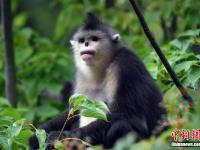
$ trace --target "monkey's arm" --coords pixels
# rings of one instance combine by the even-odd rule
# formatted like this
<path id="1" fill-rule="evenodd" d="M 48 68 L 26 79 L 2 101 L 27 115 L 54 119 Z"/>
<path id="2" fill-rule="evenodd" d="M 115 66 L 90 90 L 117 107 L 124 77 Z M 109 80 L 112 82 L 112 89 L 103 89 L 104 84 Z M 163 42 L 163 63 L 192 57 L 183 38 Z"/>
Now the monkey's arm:
<path id="1" fill-rule="evenodd" d="M 66 120 L 68 114 L 68 110 L 66 111 L 62 114 L 56 118 L 49 121 L 41 126 L 41 128 L 45 130 L 48 134 L 49 133 L 52 131 L 60 131 L 62 128 L 64 124 L 64 123 Z M 30 148 L 33 150 L 37 150 L 39 147 L 38 141 L 35 135 L 34 135 L 30 138 L 29 142 Z M 75 118 L 70 119 L 67 123 L 64 130 L 70 130 L 75 123 L 78 122 L 79 117 L 75 117 Z"/>
<path id="2" fill-rule="evenodd" d="M 147 134 L 147 131 L 142 122 L 141 118 L 140 118 L 136 116 L 132 116 L 132 117 L 128 119 L 126 118 L 122 118 L 121 114 L 115 114 L 113 115 L 108 115 L 110 116 L 107 118 L 111 118 L 109 122 L 107 122 L 100 120 L 95 121 L 84 127 L 73 130 L 70 133 L 70 137 L 76 137 L 84 140 L 85 138 L 89 137 L 89 143 L 93 145 L 103 144 L 104 146 L 108 148 L 114 144 L 120 137 L 122 137 L 128 133 L 131 132 L 135 133 L 134 135 L 137 141 L 138 139 L 139 141 L 141 133 Z M 134 124 L 131 123 L 135 122 L 134 123 Z"/>
<path id="3" fill-rule="evenodd" d="M 119 114 L 115 114 L 117 115 L 109 115 L 109 122 L 107 122 L 100 120 L 95 121 L 84 127 L 75 129 L 71 131 L 67 132 L 67 134 L 62 134 L 64 135 L 60 138 L 62 139 L 71 137 L 74 138 L 76 137 L 84 140 L 85 138 L 89 137 L 90 141 L 88 142 L 92 144 L 92 145 L 105 144 L 104 146 L 109 147 L 115 142 L 118 138 L 123 136 L 134 129 L 135 129 L 135 132 L 138 132 L 138 127 L 139 129 L 140 130 L 144 130 L 140 120 L 140 118 L 136 118 L 134 117 L 128 119 L 122 119 L 121 115 Z M 30 141 L 30 145 L 33 150 L 35 150 L 38 148 L 38 144 L 37 139 L 32 137 L 32 138 Z M 56 139 L 58 138 L 58 134 L 53 134 L 48 138 L 52 138 L 52 142 Z M 130 122 L 131 120 L 135 122 L 136 129 L 134 126 L 132 126 Z"/>
<path id="4" fill-rule="evenodd" d="M 111 125 L 111 123 L 100 120 L 96 120 L 98 121 L 93 122 L 86 126 L 81 128 L 76 129 L 71 131 L 71 137 L 77 137 L 84 140 L 85 138 L 89 138 L 89 143 L 93 144 L 91 145 L 95 145 L 102 144 L 103 142 L 103 140 L 105 136 Z"/>
<path id="5" fill-rule="evenodd" d="M 66 111 L 62 114 L 56 118 L 49 121 L 42 125 L 41 128 L 43 128 L 47 133 L 51 131 L 57 131 L 61 130 L 63 126 L 65 121 L 66 121 L 68 114 L 69 111 L 68 110 Z M 67 123 L 65 127 L 65 130 L 70 130 L 73 124 L 77 121 L 78 121 L 79 117 L 75 117 L 67 121 Z"/>

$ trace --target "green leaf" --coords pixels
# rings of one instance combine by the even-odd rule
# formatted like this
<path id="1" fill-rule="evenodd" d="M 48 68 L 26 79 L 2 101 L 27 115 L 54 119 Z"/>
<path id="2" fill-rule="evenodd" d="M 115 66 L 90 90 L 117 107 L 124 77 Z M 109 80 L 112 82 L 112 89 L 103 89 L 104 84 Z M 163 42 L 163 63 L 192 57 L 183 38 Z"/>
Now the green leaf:
<path id="1" fill-rule="evenodd" d="M 106 113 L 100 109 L 96 108 L 97 109 L 86 109 L 81 111 L 81 114 L 82 116 L 94 118 L 106 121 L 108 121 L 107 118 Z"/>
<path id="2" fill-rule="evenodd" d="M 182 43 L 177 39 L 176 39 L 172 41 L 171 40 L 170 45 L 172 45 L 180 49 L 181 49 L 182 45 Z"/>
<path id="3" fill-rule="evenodd" d="M 145 66 L 147 66 L 148 70 L 153 78 L 156 79 L 157 79 L 158 69 L 158 65 L 155 63 L 149 63 Z"/>
<path id="4" fill-rule="evenodd" d="M 16 120 L 22 119 L 21 118 L 21 114 L 18 110 L 14 108 L 9 107 L 7 108 L 2 111 L 0 111 L 0 115 L 3 116 L 9 116 L 15 119 Z"/>
<path id="5" fill-rule="evenodd" d="M 97 100 L 96 100 L 92 101 L 92 102 L 95 107 L 107 112 L 109 111 L 109 109 L 105 103 L 101 101 Z"/>
<path id="6" fill-rule="evenodd" d="M 2 148 L 7 149 L 9 148 L 8 142 L 6 141 L 8 140 L 6 136 L 2 135 L 2 133 L 0 133 L 0 143 L 2 147 Z"/>
<path id="7" fill-rule="evenodd" d="M 25 25 L 26 21 L 28 17 L 27 13 L 23 12 L 15 16 L 13 21 L 14 27 L 18 27 L 19 28 Z"/>
<path id="8" fill-rule="evenodd" d="M 79 94 L 75 94 L 71 96 L 69 100 L 69 104 L 71 105 L 74 104 L 72 105 L 77 104 L 78 104 L 82 102 L 87 100 L 87 97 L 83 95 Z"/>
<path id="9" fill-rule="evenodd" d="M 36 132 L 36 136 L 39 142 L 39 150 L 45 150 L 46 149 L 46 145 L 45 140 L 46 142 L 46 136 L 47 138 L 45 130 L 41 129 L 37 129 Z"/>
<path id="10" fill-rule="evenodd" d="M 79 110 L 88 109 L 93 107 L 93 108 L 95 107 L 91 105 L 92 102 L 91 101 L 86 99 L 86 100 L 79 103 L 74 106 L 75 108 L 75 110 Z"/>
<path id="11" fill-rule="evenodd" d="M 192 67 L 192 70 L 188 76 L 185 80 L 186 81 L 184 81 L 186 85 L 193 87 L 194 89 L 198 88 L 198 83 L 200 83 L 200 67 Z"/>
<path id="12" fill-rule="evenodd" d="M 14 122 L 8 129 L 10 136 L 13 138 L 19 135 L 22 129 L 25 122 L 24 118 L 23 120 L 22 118 L 21 120 Z"/>
<path id="13" fill-rule="evenodd" d="M 184 40 L 182 41 L 178 39 L 176 39 L 172 41 L 171 40 L 170 45 L 174 46 L 179 49 L 184 51 L 188 49 L 192 42 L 192 40 L 191 39 L 187 40 Z"/>
<path id="14" fill-rule="evenodd" d="M 176 72 L 177 73 L 178 73 L 184 70 L 184 71 L 188 71 L 193 63 L 195 61 L 184 61 L 186 62 L 182 62 L 179 64 L 175 65 L 174 69 Z"/>
<path id="15" fill-rule="evenodd" d="M 22 63 L 25 63 L 29 57 L 30 57 L 33 52 L 32 48 L 30 47 L 25 47 L 25 49 L 24 47 L 22 51 L 20 48 L 16 50 L 18 51 L 16 54 L 16 64 L 19 66 L 24 64 Z"/>
<path id="16" fill-rule="evenodd" d="M 10 106 L 10 105 L 7 99 L 6 99 L 2 97 L 0 97 L 0 106 Z"/>
<path id="17" fill-rule="evenodd" d="M 25 129 L 27 130 L 22 130 L 18 136 L 17 137 L 15 141 L 17 141 L 24 145 L 25 146 L 26 145 L 27 146 L 29 145 L 27 145 L 30 138 L 31 137 L 31 133 L 29 129 Z"/>
<path id="18" fill-rule="evenodd" d="M 97 100 L 89 100 L 86 96 L 78 94 L 71 96 L 69 102 L 71 106 L 73 106 L 75 110 L 80 110 L 81 113 L 80 114 L 86 117 L 90 117 L 103 120 L 108 121 L 107 119 L 106 112 L 110 111 L 109 110 L 107 106 L 103 101 Z"/>
<path id="19" fill-rule="evenodd" d="M 80 105 L 87 101 L 87 97 L 83 95 L 79 94 L 74 94 L 76 95 L 72 95 L 69 100 L 69 104 L 74 106 L 74 107 L 77 111 L 80 107 Z M 81 106 L 84 107 L 84 105 Z"/>
<path id="20" fill-rule="evenodd" d="M 200 29 L 196 29 L 198 30 L 189 30 L 180 34 L 179 37 L 189 37 L 187 36 L 191 37 L 192 36 L 193 37 L 199 35 L 200 31 Z"/>
<path id="21" fill-rule="evenodd" d="M 0 116 L 0 127 L 4 127 L 9 126 L 13 121 L 14 123 L 14 119 L 12 117 L 8 116 Z"/>
<path id="22" fill-rule="evenodd" d="M 56 141 L 54 145 L 54 146 L 56 149 L 57 150 L 65 150 L 65 147 L 61 141 L 57 140 Z"/>

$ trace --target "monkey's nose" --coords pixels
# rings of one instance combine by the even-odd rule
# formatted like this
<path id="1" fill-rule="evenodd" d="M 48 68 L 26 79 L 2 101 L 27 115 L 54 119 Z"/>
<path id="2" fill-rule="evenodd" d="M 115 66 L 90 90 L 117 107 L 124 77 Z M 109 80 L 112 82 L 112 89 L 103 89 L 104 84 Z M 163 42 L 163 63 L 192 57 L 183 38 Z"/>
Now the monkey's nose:
<path id="1" fill-rule="evenodd" d="M 89 46 L 89 42 L 87 40 L 85 43 L 86 48 L 87 47 Z"/>

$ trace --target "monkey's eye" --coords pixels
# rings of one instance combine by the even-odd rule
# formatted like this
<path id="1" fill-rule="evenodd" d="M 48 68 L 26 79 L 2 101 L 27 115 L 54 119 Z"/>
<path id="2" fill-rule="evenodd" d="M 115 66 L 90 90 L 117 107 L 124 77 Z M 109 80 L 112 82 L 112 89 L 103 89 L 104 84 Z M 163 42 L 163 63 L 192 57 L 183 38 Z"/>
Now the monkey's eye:
<path id="1" fill-rule="evenodd" d="M 92 35 L 91 40 L 95 42 L 99 40 L 99 37 L 95 36 L 93 36 Z"/>
<path id="2" fill-rule="evenodd" d="M 83 38 L 81 38 L 77 41 L 80 43 L 84 43 L 85 41 L 85 39 Z"/>

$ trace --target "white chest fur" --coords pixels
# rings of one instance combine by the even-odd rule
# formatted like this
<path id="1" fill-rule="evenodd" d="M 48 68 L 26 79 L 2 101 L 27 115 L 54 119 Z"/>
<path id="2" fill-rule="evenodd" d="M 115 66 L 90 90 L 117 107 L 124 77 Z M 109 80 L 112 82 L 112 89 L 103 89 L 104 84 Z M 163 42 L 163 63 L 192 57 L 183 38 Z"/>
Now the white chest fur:
<path id="1" fill-rule="evenodd" d="M 87 68 L 83 70 L 81 70 L 81 74 L 78 73 L 80 72 L 77 72 L 76 77 L 75 87 L 74 92 L 77 93 L 85 95 L 90 99 L 93 100 L 100 100 L 106 102 L 108 106 L 114 100 L 114 96 L 117 88 L 117 78 L 116 67 L 112 65 L 110 65 L 106 70 L 105 75 L 99 76 L 101 77 L 100 79 L 102 80 L 96 80 L 95 75 L 98 76 L 100 75 L 95 74 L 89 69 Z M 79 127 L 83 127 L 95 121 L 97 119 L 86 117 L 81 116 L 80 118 L 80 122 Z"/>
<path id="2" fill-rule="evenodd" d="M 79 127 L 83 127 L 86 126 L 92 122 L 93 122 L 97 119 L 88 117 L 81 116 L 80 119 Z"/>

